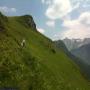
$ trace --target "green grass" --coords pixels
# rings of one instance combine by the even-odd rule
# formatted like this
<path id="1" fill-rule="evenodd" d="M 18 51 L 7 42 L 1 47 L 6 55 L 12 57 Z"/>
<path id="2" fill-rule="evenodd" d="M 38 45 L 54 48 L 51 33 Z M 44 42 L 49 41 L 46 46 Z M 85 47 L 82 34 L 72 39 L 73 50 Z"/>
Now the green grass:
<path id="1" fill-rule="evenodd" d="M 0 87 L 13 87 L 18 88 L 21 90 L 88 90 L 90 89 L 89 82 L 87 82 L 81 74 L 78 67 L 74 64 L 70 58 L 65 54 L 63 50 L 60 50 L 60 51 L 56 48 L 54 46 L 52 41 L 39 33 L 31 27 L 26 27 L 27 21 L 23 21 L 23 19 L 20 17 L 8 17 L 8 21 L 6 23 L 5 21 L 4 28 L 5 26 L 4 32 L 2 31 L 0 31 Z M 26 44 L 25 47 L 21 47 L 20 43 L 21 43 L 24 38 L 26 40 Z M 22 19 L 22 21 L 22 22 L 19 21 Z M 25 18 L 27 18 L 26 16 Z M 25 22 L 25 26 L 24 24 Z M 3 22 L 4 24 L 4 21 Z"/>

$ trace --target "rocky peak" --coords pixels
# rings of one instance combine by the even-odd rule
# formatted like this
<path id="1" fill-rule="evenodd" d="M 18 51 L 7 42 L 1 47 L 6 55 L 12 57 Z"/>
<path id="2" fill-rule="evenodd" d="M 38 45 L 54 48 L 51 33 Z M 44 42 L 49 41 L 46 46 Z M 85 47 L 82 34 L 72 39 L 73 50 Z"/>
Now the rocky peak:
<path id="1" fill-rule="evenodd" d="M 20 17 L 20 23 L 21 21 L 23 25 L 24 24 L 27 28 L 31 27 L 32 29 L 36 30 L 36 25 L 34 21 L 32 16 L 28 15 L 25 15 Z"/>

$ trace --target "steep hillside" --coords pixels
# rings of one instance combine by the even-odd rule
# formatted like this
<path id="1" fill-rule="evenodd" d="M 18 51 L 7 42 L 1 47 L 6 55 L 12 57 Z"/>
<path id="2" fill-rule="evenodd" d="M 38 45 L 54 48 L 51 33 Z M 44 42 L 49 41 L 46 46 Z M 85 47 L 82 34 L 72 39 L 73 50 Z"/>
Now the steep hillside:
<path id="1" fill-rule="evenodd" d="M 12 17 L 6 17 L 1 14 L 0 17 L 0 29 L 1 27 L 0 34 L 0 87 L 8 87 L 15 88 L 21 90 L 89 90 L 90 88 L 89 84 L 83 77 L 80 72 L 78 68 L 72 61 L 64 52 L 61 48 L 61 51 L 54 47 L 53 42 L 36 31 L 36 26 L 34 22 L 32 17 L 28 15 Z M 23 45 L 22 46 L 23 39 L 24 41 Z M 1 17 L 2 15 L 4 18 L 4 19 Z"/>

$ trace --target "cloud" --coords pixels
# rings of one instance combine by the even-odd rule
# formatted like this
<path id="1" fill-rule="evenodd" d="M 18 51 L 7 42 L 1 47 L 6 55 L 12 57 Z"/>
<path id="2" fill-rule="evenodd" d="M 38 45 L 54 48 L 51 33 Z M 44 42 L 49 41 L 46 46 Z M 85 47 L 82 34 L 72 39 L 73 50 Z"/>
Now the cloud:
<path id="1" fill-rule="evenodd" d="M 44 5 L 45 1 L 45 0 L 41 0 L 41 1 Z"/>
<path id="2" fill-rule="evenodd" d="M 41 0 L 43 4 L 50 5 L 52 0 Z"/>
<path id="3" fill-rule="evenodd" d="M 67 28 L 67 30 L 63 31 L 62 36 L 62 38 L 68 37 L 69 38 L 79 38 L 84 39 L 82 38 L 90 37 L 90 12 L 85 12 L 83 13 L 82 13 L 78 19 L 74 20 L 67 19 L 67 21 L 65 18 L 63 25 L 63 26 Z"/>
<path id="4" fill-rule="evenodd" d="M 47 26 L 51 27 L 55 27 L 55 21 L 47 21 L 46 24 Z"/>
<path id="5" fill-rule="evenodd" d="M 50 1 L 50 4 L 49 4 L 47 9 L 45 13 L 45 14 L 48 18 L 52 20 L 59 19 L 65 16 L 73 10 L 79 7 L 80 3 L 79 2 L 74 5 L 72 5 L 71 0 L 48 0 L 49 3 Z M 47 2 L 47 0 L 44 0 L 44 3 Z"/>
<path id="6" fill-rule="evenodd" d="M 41 28 L 37 28 L 38 31 L 43 34 L 45 33 L 45 30 Z"/>
<path id="7" fill-rule="evenodd" d="M 79 21 L 83 24 L 90 26 L 90 12 L 86 12 L 84 13 L 80 16 Z"/>
<path id="8" fill-rule="evenodd" d="M 55 20 L 60 19 L 66 17 L 69 13 L 73 11 L 74 9 L 79 8 L 80 4 L 79 2 L 74 5 L 72 5 L 71 0 L 42 0 L 42 3 L 47 5 L 47 8 L 45 12 L 46 17 L 50 20 L 54 22 L 47 21 L 46 24 L 51 27 L 54 26 L 55 26 Z"/>
<path id="9" fill-rule="evenodd" d="M 0 6 L 0 11 L 4 13 L 15 13 L 16 12 L 16 8 L 10 8 L 6 6 Z"/>
<path id="10" fill-rule="evenodd" d="M 46 9 L 46 13 L 45 13 L 48 18 L 52 19 L 56 19 L 60 18 L 65 15 L 70 11 L 71 11 L 71 5 L 69 1 L 70 0 L 52 0 L 52 4 L 50 5 L 49 6 L 47 10 Z"/>

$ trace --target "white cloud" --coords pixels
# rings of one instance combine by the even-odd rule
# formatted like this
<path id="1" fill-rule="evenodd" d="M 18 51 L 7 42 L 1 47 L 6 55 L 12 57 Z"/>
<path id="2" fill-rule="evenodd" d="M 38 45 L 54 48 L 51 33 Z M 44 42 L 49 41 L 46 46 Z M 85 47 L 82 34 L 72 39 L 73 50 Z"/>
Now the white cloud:
<path id="1" fill-rule="evenodd" d="M 63 26 L 67 28 L 67 30 L 62 33 L 62 38 L 68 37 L 69 38 L 79 38 L 84 39 L 82 38 L 90 37 L 90 12 L 84 12 L 84 14 L 83 12 L 77 20 L 72 20 L 68 19 L 66 20 L 65 18 L 63 25 Z"/>
<path id="2" fill-rule="evenodd" d="M 37 29 L 40 33 L 44 34 L 45 30 L 41 28 L 37 28 Z"/>
<path id="3" fill-rule="evenodd" d="M 13 12 L 16 12 L 16 8 L 11 8 L 12 13 Z"/>
<path id="4" fill-rule="evenodd" d="M 16 12 L 16 8 L 10 8 L 6 6 L 0 6 L 0 11 L 4 13 L 15 13 Z"/>
<path id="5" fill-rule="evenodd" d="M 45 14 L 48 18 L 53 20 L 58 19 L 59 19 L 65 16 L 73 10 L 79 7 L 80 3 L 78 2 L 77 4 L 73 5 L 71 4 L 71 0 L 48 0 L 49 3 L 50 1 L 50 4 L 49 4 L 47 9 L 45 13 Z M 44 0 L 44 3 L 47 2 L 47 0 Z"/>
<path id="6" fill-rule="evenodd" d="M 52 4 L 50 5 L 49 6 L 47 10 L 46 11 L 46 16 L 51 19 L 58 19 L 65 15 L 69 12 L 71 11 L 71 5 L 69 0 L 52 0 Z"/>
<path id="7" fill-rule="evenodd" d="M 86 26 L 86 24 L 89 25 L 90 25 L 90 12 L 86 12 L 84 13 L 80 16 L 79 21 L 85 24 Z"/>
<path id="8" fill-rule="evenodd" d="M 52 0 L 41 0 L 43 4 L 50 5 Z"/>
<path id="9" fill-rule="evenodd" d="M 48 17 L 48 19 L 53 21 L 54 22 L 49 22 L 47 21 L 46 23 L 47 25 L 52 27 L 53 26 L 55 25 L 55 20 L 60 19 L 66 17 L 69 13 L 73 11 L 74 9 L 79 8 L 80 4 L 79 2 L 74 5 L 72 5 L 71 0 L 42 0 L 43 5 L 44 4 L 47 4 L 47 8 L 45 12 L 46 17 Z"/>
<path id="10" fill-rule="evenodd" d="M 41 1 L 44 5 L 45 1 L 45 0 L 41 0 Z"/>
<path id="11" fill-rule="evenodd" d="M 51 27 L 55 27 L 55 21 L 47 21 L 46 24 L 47 26 Z"/>
<path id="12" fill-rule="evenodd" d="M 76 9 L 80 7 L 80 2 L 77 2 L 77 4 L 75 4 L 74 8 L 72 10 Z"/>

